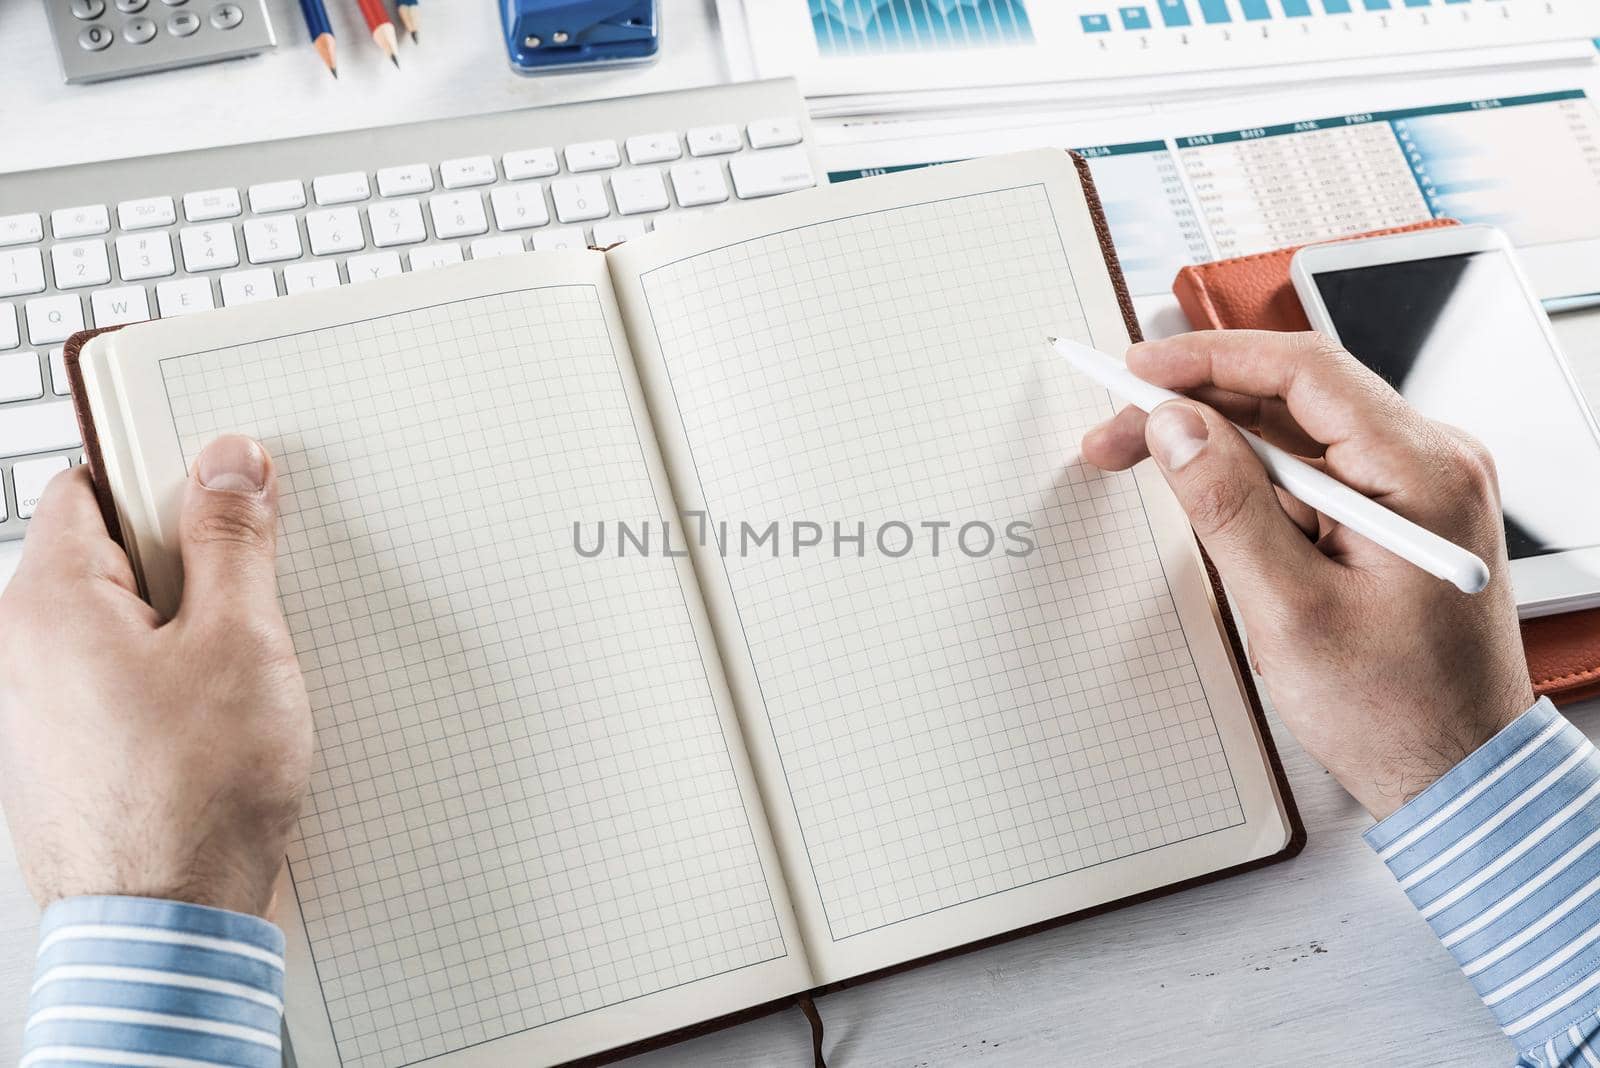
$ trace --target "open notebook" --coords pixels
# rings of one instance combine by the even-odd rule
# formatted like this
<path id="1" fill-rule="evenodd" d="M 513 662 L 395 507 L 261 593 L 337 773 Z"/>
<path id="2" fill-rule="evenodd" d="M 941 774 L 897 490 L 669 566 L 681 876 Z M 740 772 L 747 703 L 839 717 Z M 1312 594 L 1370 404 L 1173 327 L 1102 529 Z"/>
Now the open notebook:
<path id="1" fill-rule="evenodd" d="M 290 941 L 288 1027 L 302 1065 L 540 1066 L 594 1053 L 972 942 L 1292 852 L 1301 836 L 1230 627 L 1189 529 L 1158 475 L 1098 473 L 1078 461 L 1080 432 L 1113 410 L 1108 396 L 1051 355 L 1052 333 L 1118 352 L 1134 327 L 1092 188 L 1068 154 L 1037 151 L 800 193 L 612 249 L 506 258 L 105 333 L 73 346 L 91 453 L 148 596 L 170 611 L 181 584 L 173 531 L 186 470 L 207 440 L 229 430 L 257 436 L 275 456 L 282 485 L 281 596 L 314 702 L 318 760 L 281 896 Z"/>

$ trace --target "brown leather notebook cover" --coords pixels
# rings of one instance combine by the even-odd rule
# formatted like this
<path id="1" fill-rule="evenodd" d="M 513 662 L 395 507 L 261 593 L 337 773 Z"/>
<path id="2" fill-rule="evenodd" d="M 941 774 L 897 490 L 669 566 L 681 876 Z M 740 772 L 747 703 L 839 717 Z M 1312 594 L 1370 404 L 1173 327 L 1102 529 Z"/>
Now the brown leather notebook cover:
<path id="1" fill-rule="evenodd" d="M 1284 848 L 1276 854 L 973 942 L 824 986 L 798 996 L 692 1025 L 600 1054 L 570 1062 L 567 1066 L 604 1064 L 774 1012 L 796 1003 L 810 1024 L 816 1065 L 825 1067 L 822 1057 L 822 1023 L 811 1001 L 812 996 L 850 987 L 937 960 L 1011 940 L 1295 857 L 1306 845 L 1306 833 L 1250 671 L 1245 650 L 1215 568 L 1207 556 L 1205 562 L 1232 655 L 1238 664 L 1247 700 L 1262 739 L 1264 751 L 1290 827 L 1290 837 Z M 76 333 L 65 345 L 64 356 L 87 457 L 108 531 L 121 543 L 114 506 L 102 476 L 100 440 L 83 395 L 79 360 L 83 344 L 103 329 Z M 1076 153 L 1071 153 L 1081 180 L 1096 231 L 1131 340 L 1142 340 L 1137 318 L 1111 238 L 1109 227 L 1086 160 Z"/>
<path id="2" fill-rule="evenodd" d="M 1291 282 L 1288 269 L 1297 247 L 1183 268 L 1175 280 L 1173 290 L 1194 329 L 1248 329 L 1299 331 L 1311 329 Z M 1600 609 L 1561 614 L 1522 622 L 1524 647 L 1535 692 L 1564 704 L 1600 694 Z M 1368 234 L 1352 235 L 1348 239 L 1457 225 L 1453 220 L 1437 220 Z"/>

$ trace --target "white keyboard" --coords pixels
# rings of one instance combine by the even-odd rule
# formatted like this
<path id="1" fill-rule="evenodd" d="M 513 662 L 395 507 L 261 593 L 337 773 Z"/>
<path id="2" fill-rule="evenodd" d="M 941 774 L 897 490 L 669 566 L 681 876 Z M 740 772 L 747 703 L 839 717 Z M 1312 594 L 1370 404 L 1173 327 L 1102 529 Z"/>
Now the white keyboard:
<path id="1" fill-rule="evenodd" d="M 774 80 L 380 128 L 0 176 L 0 541 L 21 537 L 46 481 L 82 457 L 61 356 L 61 343 L 75 330 L 192 313 L 510 253 L 603 246 L 642 235 L 676 215 L 810 187 L 823 173 L 814 151 L 803 100 L 791 80 Z"/>

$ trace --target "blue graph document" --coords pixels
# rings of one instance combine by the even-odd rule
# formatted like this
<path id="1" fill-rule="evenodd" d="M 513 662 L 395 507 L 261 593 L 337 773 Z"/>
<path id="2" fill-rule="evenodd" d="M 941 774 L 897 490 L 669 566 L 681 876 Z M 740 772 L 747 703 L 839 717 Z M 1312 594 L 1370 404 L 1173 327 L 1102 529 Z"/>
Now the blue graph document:
<path id="1" fill-rule="evenodd" d="M 795 75 L 809 97 L 849 97 L 923 90 L 948 90 L 1190 77 L 1225 73 L 1248 82 L 1283 76 L 1285 67 L 1370 61 L 1398 70 L 1414 65 L 1406 59 L 1429 53 L 1437 57 L 1555 42 L 1585 50 L 1600 33 L 1600 4 L 1592 0 L 1104 0 L 743 0 L 742 6 L 756 71 L 762 77 Z"/>
<path id="2" fill-rule="evenodd" d="M 819 52 L 827 56 L 880 54 L 890 52 L 944 51 L 1032 44 L 1034 40 L 1030 20 L 1022 0 L 808 0 L 814 37 Z"/>

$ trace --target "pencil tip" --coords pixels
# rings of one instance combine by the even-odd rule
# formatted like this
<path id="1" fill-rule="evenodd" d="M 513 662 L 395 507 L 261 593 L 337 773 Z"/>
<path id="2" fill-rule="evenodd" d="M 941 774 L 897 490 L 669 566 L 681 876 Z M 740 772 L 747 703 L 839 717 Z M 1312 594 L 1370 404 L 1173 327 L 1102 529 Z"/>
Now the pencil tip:
<path id="1" fill-rule="evenodd" d="M 399 65 L 397 56 L 391 55 L 390 58 L 392 63 L 398 70 L 400 65 Z"/>
<path id="2" fill-rule="evenodd" d="M 333 78 L 336 80 L 340 77 L 339 76 L 336 68 L 330 68 L 330 72 Z"/>
<path id="3" fill-rule="evenodd" d="M 1047 342 L 1053 345 L 1057 342 L 1057 338 L 1053 336 L 1047 336 Z"/>
<path id="4" fill-rule="evenodd" d="M 417 31 L 411 31 L 410 36 L 414 44 L 419 43 L 419 37 Z"/>

